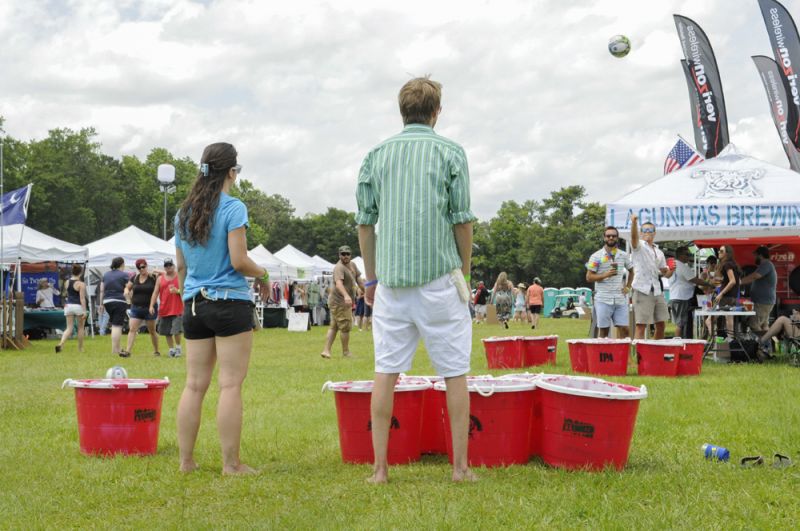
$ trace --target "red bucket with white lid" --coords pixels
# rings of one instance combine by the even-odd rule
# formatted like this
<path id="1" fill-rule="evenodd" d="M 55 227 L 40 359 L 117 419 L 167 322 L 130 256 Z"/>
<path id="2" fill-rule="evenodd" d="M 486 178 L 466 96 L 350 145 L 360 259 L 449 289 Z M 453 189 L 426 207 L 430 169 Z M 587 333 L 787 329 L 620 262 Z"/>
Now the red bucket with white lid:
<path id="1" fill-rule="evenodd" d="M 555 365 L 557 352 L 558 335 L 549 335 L 547 336 L 523 336 L 519 338 L 521 342 L 522 361 L 523 367 L 528 367 L 548 364 Z"/>
<path id="2" fill-rule="evenodd" d="M 702 364 L 707 342 L 701 339 L 682 339 L 683 349 L 679 357 L 677 376 L 700 375 L 702 368 Z"/>
<path id="3" fill-rule="evenodd" d="M 67 379 L 62 384 L 62 388 L 70 387 L 75 389 L 75 393 L 80 449 L 85 455 L 111 455 L 115 454 L 136 455 L 151 455 L 156 453 L 157 449 L 162 403 L 164 390 L 169 386 L 169 378 L 162 379 Z"/>
<path id="4" fill-rule="evenodd" d="M 527 463 L 530 455 L 530 432 L 535 386 L 534 382 L 518 379 L 503 379 L 487 377 L 468 378 L 467 384 L 470 395 L 470 418 L 468 448 L 468 461 L 470 466 L 482 466 L 493 467 Z M 448 415 L 445 424 L 448 455 L 451 462 L 453 461 L 452 439 Z M 444 393 L 445 389 L 444 381 L 433 385 L 437 392 Z"/>
<path id="5" fill-rule="evenodd" d="M 374 463 L 374 455 L 372 443 L 370 402 L 374 382 L 370 380 L 356 381 L 326 382 L 321 389 L 334 391 L 339 432 L 340 446 L 343 461 L 349 463 Z M 394 401 L 389 433 L 389 440 L 387 457 L 389 464 L 403 464 L 419 460 L 420 456 L 420 441 L 423 399 L 425 390 L 430 389 L 432 384 L 426 378 L 413 381 L 398 378 L 395 388 Z"/>
<path id="6" fill-rule="evenodd" d="M 447 454 L 444 420 L 444 411 L 447 407 L 444 393 L 436 392 L 432 386 L 423 392 L 423 402 L 422 409 L 420 450 L 422 454 Z M 428 381 L 432 384 L 445 380 L 440 376 L 408 376 L 401 373 L 400 378 L 406 381 Z"/>
<path id="7" fill-rule="evenodd" d="M 585 345 L 588 341 L 585 339 L 569 339 L 567 342 L 570 359 L 571 367 L 574 372 L 581 372 L 585 373 L 589 371 Z"/>
<path id="8" fill-rule="evenodd" d="M 599 338 L 584 342 L 584 348 L 586 353 L 588 372 L 592 374 L 618 376 L 626 376 L 631 342 L 631 339 L 623 339 Z"/>
<path id="9" fill-rule="evenodd" d="M 630 444 L 640 401 L 648 396 L 645 385 L 640 387 L 610 382 L 601 379 L 578 376 L 548 376 L 537 380 L 536 384 L 542 406 L 542 458 L 545 463 L 561 468 L 600 470 L 607 466 L 622 469 L 627 462 Z"/>
<path id="10" fill-rule="evenodd" d="M 662 339 L 658 340 L 638 340 L 634 341 L 637 357 L 637 371 L 640 376 L 660 376 L 673 377 L 677 376 L 680 355 L 683 351 L 683 344 L 681 340 L 667 339 Z"/>
<path id="11" fill-rule="evenodd" d="M 523 367 L 523 362 L 521 346 L 521 342 L 519 338 L 515 336 L 507 337 L 491 337 L 482 339 L 487 359 L 487 365 L 489 369 L 510 369 Z"/>

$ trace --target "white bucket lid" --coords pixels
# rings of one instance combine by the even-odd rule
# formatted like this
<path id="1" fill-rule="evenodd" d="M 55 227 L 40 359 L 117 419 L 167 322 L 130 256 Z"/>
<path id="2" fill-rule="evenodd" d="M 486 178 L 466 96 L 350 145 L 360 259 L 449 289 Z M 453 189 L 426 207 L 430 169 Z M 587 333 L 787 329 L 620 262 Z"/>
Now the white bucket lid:
<path id="1" fill-rule="evenodd" d="M 506 379 L 481 377 L 479 378 L 468 378 L 467 383 L 468 391 L 477 393 L 485 397 L 490 396 L 497 392 L 507 392 L 530 391 L 535 390 L 535 384 L 533 381 L 520 379 Z M 446 386 L 445 382 L 436 382 L 433 387 L 438 391 L 446 391 Z"/>
<path id="2" fill-rule="evenodd" d="M 686 344 L 706 344 L 707 342 L 706 340 L 702 339 L 680 339 L 681 343 Z"/>
<path id="3" fill-rule="evenodd" d="M 66 379 L 62 384 L 61 388 L 67 387 L 76 388 L 101 389 L 136 389 L 159 388 L 166 388 L 169 384 L 169 378 L 165 376 L 163 379 Z"/>
<path id="4" fill-rule="evenodd" d="M 633 340 L 634 345 L 641 344 L 645 345 L 658 346 L 667 346 L 682 347 L 684 343 L 680 340 L 670 339 L 654 339 L 650 340 Z"/>
<path id="5" fill-rule="evenodd" d="M 431 388 L 433 385 L 433 383 L 440 381 L 444 381 L 444 377 L 440 376 L 413 375 L 407 375 L 401 372 L 398 379 L 399 382 L 408 383 L 422 383 L 426 382 L 431 384 Z"/>
<path id="6" fill-rule="evenodd" d="M 555 375 L 537 380 L 535 384 L 538 388 L 560 393 L 586 397 L 620 400 L 639 400 L 647 397 L 646 386 L 638 387 L 606 381 L 601 379 L 589 377 L 562 375 Z"/>
<path id="7" fill-rule="evenodd" d="M 360 381 L 346 381 L 336 382 L 328 381 L 323 384 L 322 391 L 330 390 L 336 392 L 371 393 L 374 386 L 374 380 L 362 380 Z M 394 388 L 394 392 L 415 391 L 430 389 L 432 385 L 430 381 L 420 379 L 419 381 L 409 382 L 402 381 L 398 378 Z"/>
<path id="8" fill-rule="evenodd" d="M 548 335 L 546 336 L 521 336 L 520 339 L 524 341 L 529 341 L 550 340 L 554 340 L 552 339 L 558 340 L 559 336 L 557 335 Z"/>
<path id="9" fill-rule="evenodd" d="M 517 341 L 521 339 L 520 336 L 491 336 L 493 337 L 483 338 L 481 342 L 498 342 Z"/>

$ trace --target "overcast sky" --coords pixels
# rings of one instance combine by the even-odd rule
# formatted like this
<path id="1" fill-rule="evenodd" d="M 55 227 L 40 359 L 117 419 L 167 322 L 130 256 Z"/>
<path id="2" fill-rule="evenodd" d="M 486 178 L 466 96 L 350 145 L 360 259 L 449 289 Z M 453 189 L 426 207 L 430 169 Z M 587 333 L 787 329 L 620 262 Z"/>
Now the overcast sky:
<path id="1" fill-rule="evenodd" d="M 726 100 L 732 142 L 744 152 L 788 168 L 751 55 L 772 53 L 756 0 L 649 1 L 639 0 L 501 0 L 481 1 L 395 0 L 267 1 L 111 0 L 3 0 L 0 4 L 0 106 L 7 134 L 25 140 L 44 138 L 49 129 L 95 126 L 105 153 L 115 157 L 132 154 L 144 158 L 153 147 L 164 147 L 177 156 L 198 160 L 206 143 L 226 140 L 237 146 L 245 177 L 266 193 L 287 196 L 300 215 L 336 207 L 355 212 L 354 190 L 360 162 L 372 146 L 403 128 L 395 99 L 400 86 L 410 77 L 428 73 L 443 84 L 443 110 L 436 131 L 464 145 L 469 159 L 473 210 L 483 221 L 492 217 L 504 200 L 542 199 L 565 185 L 585 185 L 590 200 L 607 203 L 661 175 L 664 159 L 679 134 L 693 141 L 687 88 L 679 63 L 682 54 L 671 14 L 690 16 L 706 31 L 716 52 Z M 634 50 L 622 60 L 607 52 L 608 37 L 620 33 L 629 36 Z M 800 0 L 788 0 L 783 3 L 800 21 Z"/>

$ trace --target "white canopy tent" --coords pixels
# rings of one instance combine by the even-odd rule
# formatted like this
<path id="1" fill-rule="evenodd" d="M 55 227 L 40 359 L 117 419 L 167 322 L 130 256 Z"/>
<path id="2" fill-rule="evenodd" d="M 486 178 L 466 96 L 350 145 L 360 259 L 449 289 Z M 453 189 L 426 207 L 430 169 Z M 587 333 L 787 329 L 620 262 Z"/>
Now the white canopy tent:
<path id="1" fill-rule="evenodd" d="M 278 258 L 265 248 L 263 245 L 260 244 L 248 252 L 248 256 L 258 265 L 267 269 L 271 278 L 277 279 L 292 280 L 297 278 L 297 268 L 289 264 Z"/>
<path id="2" fill-rule="evenodd" d="M 315 269 L 316 265 L 311 257 L 300 251 L 288 243 L 286 246 L 273 255 L 278 258 L 297 269 L 297 279 L 303 279 L 310 280 L 311 276 L 315 274 Z"/>
<path id="3" fill-rule="evenodd" d="M 88 252 L 89 266 L 95 268 L 108 268 L 113 258 L 119 256 L 124 259 L 127 267 L 132 267 L 137 259 L 144 258 L 151 267 L 161 267 L 166 258 L 175 259 L 175 247 L 167 242 L 132 225 L 121 231 L 91 243 L 87 244 Z"/>
<path id="4" fill-rule="evenodd" d="M 351 259 L 351 262 L 355 264 L 361 274 L 361 275 L 365 280 L 365 270 L 364 261 L 362 257 L 358 256 Z"/>
<path id="5" fill-rule="evenodd" d="M 651 221 L 657 226 L 656 241 L 684 240 L 755 239 L 783 240 L 800 237 L 800 174 L 742 154 L 730 143 L 718 156 L 693 166 L 667 174 L 607 205 L 606 223 L 618 227 L 621 237 L 630 237 L 630 214 L 636 214 L 641 222 Z"/>
<path id="6" fill-rule="evenodd" d="M 326 274 L 332 274 L 335 264 L 329 262 L 318 255 L 313 255 L 312 259 L 315 265 L 315 275 Z"/>
<path id="7" fill-rule="evenodd" d="M 88 251 L 87 247 L 72 244 L 58 239 L 21 224 L 2 227 L 3 235 L 3 243 L 2 254 L 4 264 L 10 264 L 20 262 L 27 262 L 32 263 L 48 261 L 67 262 L 83 262 L 87 260 Z"/>

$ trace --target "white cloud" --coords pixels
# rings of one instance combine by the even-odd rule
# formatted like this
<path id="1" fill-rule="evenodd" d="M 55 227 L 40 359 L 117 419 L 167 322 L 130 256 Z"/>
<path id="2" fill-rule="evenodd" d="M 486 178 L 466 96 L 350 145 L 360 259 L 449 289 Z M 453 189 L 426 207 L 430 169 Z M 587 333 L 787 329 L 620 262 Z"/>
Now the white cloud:
<path id="1" fill-rule="evenodd" d="M 0 57 L 0 110 L 8 134 L 25 139 L 44 137 L 50 128 L 95 126 L 107 154 L 144 156 L 154 147 L 165 147 L 176 155 L 198 158 L 206 143 L 225 139 L 237 145 L 246 176 L 266 192 L 286 195 L 300 213 L 325 211 L 329 206 L 355 210 L 354 185 L 362 157 L 373 145 L 401 128 L 395 95 L 408 76 L 429 73 L 444 84 L 443 114 L 436 130 L 464 145 L 471 165 L 473 209 L 484 220 L 493 215 L 504 200 L 542 199 L 561 186 L 583 184 L 592 200 L 607 202 L 660 175 L 664 158 L 677 132 L 693 140 L 686 86 L 678 62 L 681 55 L 671 13 L 689 15 L 705 29 L 714 45 L 724 84 L 732 141 L 748 153 L 787 167 L 750 54 L 771 53 L 757 3 L 750 0 L 669 1 L 599 0 L 570 3 L 555 0 L 377 1 L 343 0 L 290 2 L 155 0 L 56 2 L 44 0 L 8 0 L 0 4 L 0 27 L 4 52 Z M 634 50 L 624 59 L 613 58 L 605 51 L 608 38 L 619 32 L 630 37 Z M 797 15 L 800 2 L 791 1 L 786 6 Z"/>

